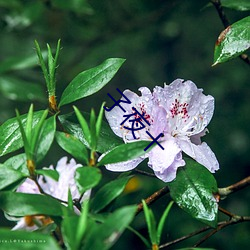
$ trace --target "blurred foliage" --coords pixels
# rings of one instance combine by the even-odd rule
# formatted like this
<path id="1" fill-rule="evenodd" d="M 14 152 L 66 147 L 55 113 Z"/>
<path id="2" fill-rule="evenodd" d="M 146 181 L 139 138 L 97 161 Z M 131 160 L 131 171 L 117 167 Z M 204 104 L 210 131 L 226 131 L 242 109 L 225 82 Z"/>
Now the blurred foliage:
<path id="1" fill-rule="evenodd" d="M 35 58 L 34 44 L 35 38 L 41 44 L 49 43 L 53 49 L 60 38 L 63 49 L 60 53 L 57 83 L 59 97 L 67 85 L 80 72 L 95 66 L 111 57 L 125 58 L 126 62 L 110 84 L 94 95 L 77 102 L 77 106 L 85 111 L 93 107 L 97 110 L 107 98 L 107 92 L 115 95 L 117 86 L 120 90 L 129 89 L 135 91 L 143 85 L 152 89 L 155 85 L 161 85 L 165 82 L 169 83 L 176 78 L 190 79 L 204 89 L 205 94 L 210 94 L 215 97 L 216 103 L 215 113 L 209 128 L 210 134 L 206 135 L 206 140 L 217 156 L 221 168 L 215 176 L 219 187 L 226 186 L 241 179 L 250 174 L 249 145 L 250 136 L 249 127 L 250 122 L 249 109 L 250 101 L 249 66 L 237 59 L 212 68 L 214 46 L 220 32 L 224 29 L 214 8 L 205 7 L 209 1 L 153 0 L 118 0 L 114 1 L 82 0 L 0 0 L 0 27 L 1 31 L 0 44 L 0 124 L 14 116 L 14 109 L 18 108 L 22 114 L 28 109 L 30 100 L 35 101 L 36 111 L 44 107 L 42 90 L 46 90 L 42 73 Z M 213 246 L 218 249 L 246 249 L 249 245 L 249 223 L 228 228 L 214 236 L 203 247 Z M 167 226 L 172 231 L 166 231 L 161 238 L 163 242 L 182 236 L 202 226 L 175 206 L 168 219 Z M 148 177 L 139 177 L 138 189 L 123 196 L 121 203 L 128 204 L 137 203 L 165 184 L 152 178 L 152 183 L 148 183 Z M 249 193 L 242 191 L 220 203 L 233 213 L 245 215 L 249 210 Z M 113 249 L 143 249 L 143 245 L 135 235 L 125 233 Z M 40 165 L 45 166 L 55 162 L 66 153 L 54 145 L 54 149 Z M 14 85 L 25 88 L 31 85 L 35 89 L 39 89 L 38 95 L 25 98 L 15 89 Z M 250 14 L 250 11 L 238 12 L 226 8 L 231 24 Z M 153 210 L 161 215 L 170 200 L 163 198 L 152 206 Z M 143 216 L 140 214 L 135 221 L 137 229 L 145 234 L 147 230 Z M 105 176 L 111 179 L 118 174 L 105 172 Z M 68 112 L 74 110 L 66 107 Z"/>

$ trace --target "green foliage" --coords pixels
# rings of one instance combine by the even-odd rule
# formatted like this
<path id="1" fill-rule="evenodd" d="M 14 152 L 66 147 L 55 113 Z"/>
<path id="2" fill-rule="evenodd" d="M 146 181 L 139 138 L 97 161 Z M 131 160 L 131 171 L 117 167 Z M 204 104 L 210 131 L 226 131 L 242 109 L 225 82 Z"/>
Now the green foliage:
<path id="1" fill-rule="evenodd" d="M 102 121 L 99 137 L 99 138 L 96 150 L 97 152 L 104 153 L 119 145 L 123 144 L 123 141 L 113 133 L 106 121 Z M 86 132 L 84 133 L 82 128 L 89 125 L 83 121 L 84 125 L 83 123 L 80 127 L 76 120 L 72 114 L 67 114 L 69 115 L 63 115 L 59 116 L 59 119 L 62 124 L 66 130 L 80 140 L 86 147 L 90 148 L 89 139 L 87 127 L 86 128 Z M 89 114 L 84 112 L 84 117 L 90 118 Z M 98 125 L 98 121 L 96 125 L 97 127 Z"/>
<path id="2" fill-rule="evenodd" d="M 114 163 L 121 162 L 134 159 L 144 155 L 154 147 L 155 145 L 151 147 L 145 153 L 144 148 L 146 148 L 147 147 L 150 142 L 151 141 L 135 141 L 137 142 L 133 142 L 126 144 L 120 145 L 114 148 L 106 154 L 101 158 L 99 164 L 98 162 L 98 166 Z"/>
<path id="3" fill-rule="evenodd" d="M 220 35 L 216 43 L 214 54 L 214 63 L 213 65 L 224 62 L 236 57 L 241 54 L 245 51 L 250 47 L 250 17 L 246 17 L 235 23 L 227 27 Z"/>
<path id="4" fill-rule="evenodd" d="M 247 0 L 236 0 L 238 1 L 232 0 L 221 0 L 222 6 L 236 10 L 241 11 L 245 11 L 250 10 L 250 2 Z"/>
<path id="5" fill-rule="evenodd" d="M 14 151 L 15 151 L 23 146 L 23 143 L 21 135 L 19 128 L 19 124 L 17 118 L 12 118 L 3 123 L 0 127 L 0 156 L 10 153 Z M 33 127 L 38 123 L 41 118 L 44 111 L 36 111 L 38 112 L 34 112 L 32 125 Z M 21 121 L 24 127 L 25 125 L 26 127 L 27 115 L 28 114 L 25 114 L 20 116 Z"/>
<path id="6" fill-rule="evenodd" d="M 1 190 L 10 185 L 18 181 L 20 181 L 26 177 L 26 175 L 25 175 L 19 171 L 16 170 L 11 168 L 8 166 L 4 165 L 0 165 L 0 190 Z"/>
<path id="7" fill-rule="evenodd" d="M 170 189 L 170 195 L 178 205 L 181 208 L 188 213 L 193 217 L 213 227 L 217 226 L 218 205 L 214 196 L 218 191 L 216 180 L 210 172 L 198 163 L 186 158 L 186 166 L 178 170 L 176 179 L 168 184 Z"/>
<path id="8" fill-rule="evenodd" d="M 89 234 L 88 234 L 86 239 L 86 243 L 83 248 L 84 250 L 93 249 L 100 249 L 105 250 L 110 248 L 117 240 L 125 229 L 131 222 L 133 219 L 135 215 L 136 210 L 136 206 L 127 206 L 116 210 L 116 211 L 109 215 L 105 221 L 100 225 L 96 224 L 95 226 L 91 227 Z"/>
<path id="9" fill-rule="evenodd" d="M 166 208 L 160 219 L 158 226 L 156 224 L 156 220 L 152 210 L 150 209 L 144 200 L 142 200 L 143 208 L 146 221 L 148 229 L 148 231 L 152 247 L 153 246 L 159 246 L 161 238 L 162 232 L 166 219 L 173 204 L 173 202 L 172 200 Z"/>
<path id="10" fill-rule="evenodd" d="M 24 231 L 10 231 L 6 229 L 1 228 L 0 231 L 1 238 L 2 242 L 0 244 L 0 249 L 2 250 L 7 249 L 18 250 L 22 249 L 24 250 L 28 249 L 47 250 L 57 250 L 61 249 L 53 238 L 52 236 L 41 233 L 31 232 L 28 233 Z"/>
<path id="11" fill-rule="evenodd" d="M 57 62 L 59 54 L 60 48 L 60 40 L 58 40 L 55 57 L 53 57 L 51 49 L 49 45 L 50 44 L 47 44 L 48 56 L 48 66 L 46 67 L 45 61 L 42 54 L 40 47 L 37 41 L 35 41 L 35 45 L 37 54 L 44 76 L 46 83 L 49 96 L 55 96 L 56 82 L 55 78 L 55 74 L 57 66 Z"/>
<path id="12" fill-rule="evenodd" d="M 93 94 L 100 90 L 103 87 L 112 79 L 125 60 L 118 58 L 112 58 L 104 61 L 103 63 L 96 67 L 82 72 L 75 77 L 69 84 L 62 94 L 61 100 L 59 106 L 62 106 L 80 99 Z"/>
<path id="13" fill-rule="evenodd" d="M 98 190 L 91 203 L 91 209 L 96 213 L 100 211 L 106 207 L 108 205 L 116 198 L 122 193 L 128 181 L 132 176 L 126 176 L 117 179 L 106 184 L 101 188 Z"/>
<path id="14" fill-rule="evenodd" d="M 56 132 L 56 139 L 61 148 L 65 150 L 65 151 L 69 153 L 82 164 L 88 165 L 89 162 L 88 157 L 88 153 L 86 148 L 84 144 L 75 137 L 74 136 L 67 133 L 61 132 Z"/>
<path id="15" fill-rule="evenodd" d="M 63 212 L 66 208 L 59 202 L 51 197 L 37 194 L 16 193 L 7 191 L 9 192 L 1 192 L 0 195 L 0 208 L 7 213 L 12 216 L 40 215 L 41 214 L 53 216 L 62 216 Z"/>
<path id="16" fill-rule="evenodd" d="M 90 189 L 96 186 L 100 181 L 102 177 L 101 172 L 98 168 L 92 167 L 81 167 L 76 170 L 75 178 L 78 189 L 81 194 L 82 194 L 89 189 Z"/>

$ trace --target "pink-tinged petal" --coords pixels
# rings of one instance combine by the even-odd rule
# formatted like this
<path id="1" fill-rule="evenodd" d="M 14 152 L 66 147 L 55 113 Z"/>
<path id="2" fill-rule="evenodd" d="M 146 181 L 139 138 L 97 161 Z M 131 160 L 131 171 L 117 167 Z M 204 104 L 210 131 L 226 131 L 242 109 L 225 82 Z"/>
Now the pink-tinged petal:
<path id="1" fill-rule="evenodd" d="M 146 157 L 147 156 L 141 156 L 141 157 L 131 160 L 128 161 L 105 165 L 106 169 L 111 171 L 118 172 L 129 171 L 137 167 Z"/>
<path id="2" fill-rule="evenodd" d="M 194 135 L 190 137 L 191 142 L 195 144 L 195 145 L 199 145 L 203 142 L 201 142 L 201 137 L 205 136 L 207 134 L 205 133 L 209 131 L 208 130 L 206 127 L 204 130 L 199 133 Z"/>
<path id="3" fill-rule="evenodd" d="M 178 146 L 174 138 L 170 137 L 165 141 L 160 144 L 164 147 L 164 151 L 158 146 L 156 145 L 149 153 L 149 160 L 148 164 L 154 171 L 157 177 L 165 182 L 169 182 L 175 179 L 176 177 L 177 168 L 185 165 L 185 161 L 182 159 L 181 150 Z"/>
<path id="4" fill-rule="evenodd" d="M 28 178 L 17 188 L 17 190 L 15 191 L 22 193 L 38 194 L 40 194 L 40 192 L 35 182 L 32 180 Z"/>
<path id="5" fill-rule="evenodd" d="M 177 79 L 169 85 L 164 86 L 164 88 L 156 87 L 153 94 L 156 102 L 167 110 L 168 114 L 169 121 L 172 127 L 172 131 L 174 132 L 173 137 L 177 134 L 186 135 L 190 136 L 199 133 L 204 130 L 210 121 L 212 117 L 214 110 L 214 98 L 208 94 L 207 96 L 202 93 L 203 89 L 198 89 L 195 84 L 191 81 L 185 81 L 181 79 Z"/>
<path id="6" fill-rule="evenodd" d="M 217 160 L 215 155 L 207 144 L 204 141 L 202 144 L 198 145 L 193 144 L 190 140 L 179 140 L 179 144 L 182 150 L 188 155 L 199 163 L 204 166 L 212 173 L 219 169 L 219 164 Z"/>
<path id="7" fill-rule="evenodd" d="M 129 90 L 125 90 L 123 93 L 131 102 L 131 104 L 123 103 L 121 102 L 120 104 L 122 107 L 126 112 L 123 111 L 119 106 L 115 106 L 111 111 L 105 111 L 105 116 L 111 128 L 116 135 L 120 137 L 123 137 L 124 130 L 121 125 L 120 125 L 125 118 L 124 119 L 123 115 L 132 113 L 132 108 L 135 103 L 136 100 L 138 100 L 139 96 L 135 93 Z M 123 96 L 121 99 L 124 100 Z M 112 103 L 111 107 L 113 105 Z"/>
<path id="8" fill-rule="evenodd" d="M 152 110 L 152 116 L 153 122 L 149 129 L 149 131 L 153 137 L 156 137 L 161 133 L 167 132 L 169 128 L 168 127 L 167 117 L 167 113 L 165 109 L 163 107 L 157 106 Z"/>
<path id="9" fill-rule="evenodd" d="M 149 89 L 145 87 L 139 89 L 142 94 L 143 95 L 139 96 L 135 93 L 126 89 L 123 93 L 131 102 L 131 104 L 121 103 L 120 104 L 126 112 L 125 112 L 118 106 L 114 107 L 111 111 L 105 111 L 105 115 L 108 121 L 111 128 L 116 135 L 123 138 L 125 142 L 130 141 L 136 140 L 133 136 L 132 131 L 125 128 L 132 128 L 132 123 L 131 121 L 140 116 L 138 115 L 129 116 L 136 111 L 132 109 L 135 108 L 139 114 L 143 115 L 149 124 L 153 123 L 151 115 L 153 106 L 153 98 L 151 93 Z M 149 138 L 143 129 L 135 132 L 136 139 L 143 139 Z M 146 127 L 150 127 L 144 120 L 143 123 Z M 141 125 L 137 126 L 141 128 Z"/>

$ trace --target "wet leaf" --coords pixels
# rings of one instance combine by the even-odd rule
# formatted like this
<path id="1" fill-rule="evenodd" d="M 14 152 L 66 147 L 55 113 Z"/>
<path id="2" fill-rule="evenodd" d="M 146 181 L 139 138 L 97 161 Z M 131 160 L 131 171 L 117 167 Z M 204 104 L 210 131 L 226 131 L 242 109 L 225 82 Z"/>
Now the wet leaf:
<path id="1" fill-rule="evenodd" d="M 122 139 L 115 135 L 108 124 L 104 121 L 102 121 L 102 125 L 100 131 L 99 139 L 97 145 L 97 152 L 103 153 L 108 151 L 117 146 L 123 144 L 123 143 Z M 85 145 L 89 148 L 90 147 L 88 143 L 76 118 L 74 113 L 71 113 L 71 114 L 59 116 L 60 121 L 68 132 L 73 135 L 77 138 Z M 90 117 L 88 113 L 83 112 L 84 118 L 85 116 L 88 121 Z"/>
<path id="2" fill-rule="evenodd" d="M 56 139 L 61 148 L 72 155 L 72 156 L 83 164 L 89 165 L 88 164 L 88 153 L 85 145 L 78 139 L 74 136 L 67 133 L 61 132 L 56 132 Z"/>
<path id="3" fill-rule="evenodd" d="M 46 155 L 50 148 L 54 139 L 55 134 L 56 126 L 55 116 L 53 116 L 46 120 L 45 120 L 41 133 L 39 140 L 39 142 L 37 152 L 37 160 L 38 162 L 42 160 Z"/>
<path id="4" fill-rule="evenodd" d="M 66 209 L 61 203 L 54 199 L 48 196 L 36 194 L 32 194 L 12 192 L 1 192 L 0 195 L 0 208 L 7 213 L 12 216 L 38 215 L 39 214 L 49 215 L 56 216 L 62 216 L 63 214 L 63 210 Z"/>
<path id="5" fill-rule="evenodd" d="M 112 79 L 125 60 L 120 58 L 112 58 L 106 60 L 98 66 L 82 72 L 75 77 L 69 84 L 64 91 L 61 98 L 59 106 L 61 106 L 75 101 L 93 94 L 100 90 L 103 87 Z"/>
<path id="6" fill-rule="evenodd" d="M 249 16 L 233 24 L 225 29 L 219 36 L 215 46 L 214 57 L 214 62 L 213 66 L 219 63 L 225 62 L 240 55 L 250 47 L 250 16 Z"/>
<path id="7" fill-rule="evenodd" d="M 16 117 L 8 120 L 0 126 L 0 156 L 2 156 L 6 154 L 14 151 L 22 147 L 23 143 L 20 131 L 18 122 Z M 33 126 L 34 127 L 38 122 L 42 116 L 42 115 L 44 111 L 37 111 L 39 112 L 34 112 L 33 121 L 32 127 Z M 26 124 L 27 114 L 20 116 L 22 123 L 22 124 Z"/>
<path id="8" fill-rule="evenodd" d="M 100 161 L 97 165 L 100 166 L 108 164 L 116 163 L 131 160 L 137 158 L 144 155 L 149 150 L 145 151 L 144 150 L 150 143 L 150 141 L 135 141 L 137 142 L 133 142 L 125 144 L 120 145 L 114 148 L 103 156 Z M 156 145 L 154 145 L 149 149 L 151 149 Z"/>
<path id="9" fill-rule="evenodd" d="M 79 167 L 81 168 L 77 168 L 75 176 L 76 183 L 79 191 L 82 194 L 89 189 L 90 189 L 96 186 L 100 181 L 102 177 L 100 169 L 93 167 Z"/>
<path id="10" fill-rule="evenodd" d="M 169 183 L 170 195 L 178 205 L 182 209 L 198 220 L 199 220 L 212 227 L 216 227 L 217 223 L 218 205 L 213 195 L 215 193 L 218 191 L 217 185 L 216 181 L 211 173 L 204 167 L 198 163 L 190 159 L 185 159 L 186 163 L 186 166 L 178 170 L 176 179 Z"/>
<path id="11" fill-rule="evenodd" d="M 0 190 L 1 190 L 10 185 L 16 182 L 16 181 L 24 179 L 27 176 L 21 173 L 21 172 L 14 169 L 8 166 L 0 164 Z"/>

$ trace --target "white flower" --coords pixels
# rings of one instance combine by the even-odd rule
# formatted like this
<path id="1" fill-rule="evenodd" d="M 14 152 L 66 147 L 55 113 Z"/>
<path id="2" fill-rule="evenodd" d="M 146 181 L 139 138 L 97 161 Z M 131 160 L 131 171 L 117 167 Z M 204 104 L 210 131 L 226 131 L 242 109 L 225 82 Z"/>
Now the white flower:
<path id="1" fill-rule="evenodd" d="M 133 169 L 146 158 L 149 158 L 148 164 L 154 171 L 157 177 L 166 182 L 174 180 L 176 176 L 177 168 L 186 165 L 182 157 L 182 151 L 207 168 L 212 173 L 219 169 L 219 164 L 213 152 L 205 142 L 201 142 L 201 136 L 205 136 L 206 128 L 212 117 L 214 109 L 214 98 L 209 95 L 207 96 L 202 93 L 202 89 L 198 89 L 193 82 L 177 79 L 169 85 L 165 85 L 164 88 L 156 86 L 152 94 L 149 89 L 144 87 L 139 89 L 143 95 L 140 96 L 126 89 L 123 93 L 131 102 L 131 104 L 121 104 L 126 111 L 126 114 L 117 106 L 110 111 L 105 113 L 107 119 L 114 133 L 120 137 L 122 137 L 125 142 L 129 142 L 137 140 L 152 140 L 147 133 L 146 130 L 155 138 L 161 133 L 164 135 L 158 141 L 163 145 L 164 150 L 157 145 L 148 153 L 141 157 L 128 161 L 115 164 L 107 164 L 106 168 L 112 171 L 127 171 Z M 127 120 L 124 124 L 120 125 L 124 119 L 124 115 L 130 114 L 134 113 L 133 106 L 139 113 L 143 114 L 149 124 L 145 124 L 145 128 L 141 130 L 135 131 L 136 140 L 129 129 L 125 129 L 131 126 L 131 121 Z M 136 113 L 133 118 L 137 118 Z"/>
<path id="2" fill-rule="evenodd" d="M 79 199 L 80 195 L 79 191 L 78 191 L 74 177 L 76 169 L 82 165 L 76 163 L 74 159 L 72 159 L 67 163 L 67 157 L 64 157 L 59 160 L 55 169 L 52 165 L 48 168 L 43 169 L 48 169 L 55 170 L 59 173 L 59 177 L 58 181 L 46 176 L 39 176 L 38 183 L 45 193 L 63 201 L 68 201 L 68 190 L 70 190 L 73 199 Z M 41 216 L 25 216 L 19 220 L 16 226 L 11 230 L 20 230 L 20 229 L 29 231 L 33 231 L 38 229 L 37 223 L 38 224 L 45 225 L 52 222 L 49 217 Z M 24 193 L 41 194 L 36 184 L 33 180 L 28 178 L 15 190 L 18 192 Z M 90 197 L 90 190 L 85 192 L 80 202 Z M 36 221 L 36 225 L 34 222 Z"/>

